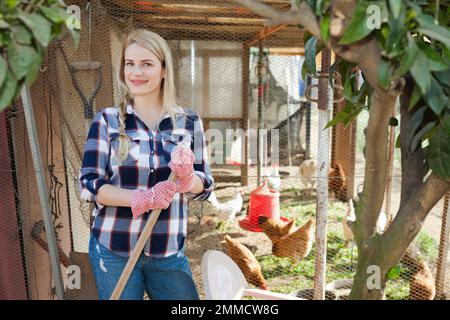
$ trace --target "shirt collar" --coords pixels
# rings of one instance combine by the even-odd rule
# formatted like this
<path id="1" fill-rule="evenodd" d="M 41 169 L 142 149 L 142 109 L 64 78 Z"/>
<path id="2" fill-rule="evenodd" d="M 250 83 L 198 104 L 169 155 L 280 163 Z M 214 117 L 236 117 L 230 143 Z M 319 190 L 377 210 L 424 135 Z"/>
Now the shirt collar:
<path id="1" fill-rule="evenodd" d="M 135 116 L 136 118 L 140 119 L 139 117 L 136 113 L 134 109 L 131 104 L 128 104 L 126 108 L 126 113 L 131 115 L 131 114 Z M 164 116 L 164 117 L 161 118 L 156 128 L 159 128 L 159 126 L 164 119 L 169 118 L 171 117 L 167 111 Z"/>

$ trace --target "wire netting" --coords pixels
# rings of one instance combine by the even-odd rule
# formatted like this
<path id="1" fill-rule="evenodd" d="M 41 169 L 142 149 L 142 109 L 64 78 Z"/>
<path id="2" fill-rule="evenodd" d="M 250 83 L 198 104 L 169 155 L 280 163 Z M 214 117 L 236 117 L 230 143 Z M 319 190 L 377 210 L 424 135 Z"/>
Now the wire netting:
<path id="1" fill-rule="evenodd" d="M 77 5 L 81 10 L 81 37 L 79 46 L 75 47 L 69 33 L 51 44 L 37 79 L 31 88 L 33 106 L 49 196 L 48 200 L 59 247 L 66 299 L 95 299 L 95 282 L 90 274 L 87 256 L 93 205 L 82 201 L 78 192 L 78 178 L 84 144 L 92 115 L 82 101 L 81 94 L 87 99 L 98 89 L 93 100 L 93 113 L 103 108 L 117 105 L 120 95 L 116 78 L 121 37 L 137 27 L 156 31 L 168 41 L 173 55 L 178 102 L 181 106 L 193 108 L 202 117 L 207 138 L 209 159 L 216 185 L 213 196 L 206 202 L 190 202 L 186 247 L 186 252 L 200 297 L 205 298 L 202 277 L 202 257 L 207 250 L 218 250 L 229 254 L 235 261 L 244 260 L 259 264 L 262 277 L 243 272 L 251 287 L 266 287 L 270 290 L 312 299 L 316 274 L 316 222 L 319 200 L 326 213 L 325 283 L 327 299 L 347 299 L 356 269 L 357 251 L 347 222 L 354 210 L 349 199 L 357 199 L 363 183 L 365 166 L 364 149 L 368 113 L 365 109 L 356 120 L 345 127 L 341 124 L 327 130 L 320 126 L 344 108 L 345 102 L 335 102 L 327 112 L 318 109 L 317 77 L 302 79 L 301 72 L 304 59 L 303 30 L 296 25 L 267 27 L 262 18 L 230 1 L 221 0 L 157 1 L 65 1 L 69 5 Z M 1 169 L 0 176 L 2 182 L 0 232 L 3 259 L 7 259 L 7 271 L 2 271 L 0 294 L 3 298 L 36 299 L 54 299 L 55 292 L 36 182 L 36 170 L 33 166 L 22 103 L 18 98 L 12 107 L 0 114 Z M 449 290 L 449 268 L 444 241 L 447 234 L 440 235 L 448 205 L 443 198 L 431 211 L 414 243 L 415 250 L 404 257 L 390 273 L 385 290 L 386 299 L 428 299 L 434 290 L 438 298 L 446 298 Z M 400 204 L 401 174 L 399 149 L 392 147 L 388 186 L 379 222 L 380 233 L 396 213 Z M 83 276 L 80 289 L 69 288 L 72 264 L 80 265 Z M 327 164 L 320 184 L 330 192 L 318 199 L 318 163 L 321 158 Z M 289 8 L 289 1 L 263 1 L 277 8 Z M 79 69 L 73 67 L 87 62 L 98 67 Z M 399 126 L 392 128 L 391 145 L 399 133 Z M 309 86 L 312 101 L 304 95 Z"/>

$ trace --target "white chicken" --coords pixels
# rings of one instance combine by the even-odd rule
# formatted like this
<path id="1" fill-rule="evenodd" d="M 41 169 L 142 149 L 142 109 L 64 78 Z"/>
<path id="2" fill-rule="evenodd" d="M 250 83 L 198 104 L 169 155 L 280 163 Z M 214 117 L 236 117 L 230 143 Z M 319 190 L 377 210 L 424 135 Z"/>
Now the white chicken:
<path id="1" fill-rule="evenodd" d="M 305 187 L 305 189 L 312 189 L 315 187 L 317 176 L 317 165 L 316 161 L 312 159 L 308 159 L 308 160 L 303 161 L 299 167 L 299 172 L 300 178 Z M 310 184 L 311 188 L 308 188 Z"/>
<path id="2" fill-rule="evenodd" d="M 266 177 L 267 185 L 268 188 L 273 191 L 280 191 L 281 183 L 281 179 L 279 174 L 279 170 L 277 165 L 273 165 L 271 168 L 269 175 Z"/>
<path id="3" fill-rule="evenodd" d="M 214 192 L 213 191 L 208 199 L 207 199 L 214 214 L 222 220 L 225 221 L 229 221 L 233 220 L 236 216 L 242 209 L 243 205 L 243 197 L 244 193 L 242 189 L 241 189 L 236 192 L 233 198 L 223 203 L 221 203 L 218 201 Z"/>
<path id="4" fill-rule="evenodd" d="M 344 238 L 346 242 L 353 242 L 354 238 L 354 235 L 351 228 L 349 224 L 355 222 L 356 218 L 354 207 L 352 199 L 348 200 L 348 205 L 345 219 L 342 221 L 343 227 Z"/>
<path id="5" fill-rule="evenodd" d="M 344 237 L 347 242 L 352 242 L 354 239 L 354 235 L 349 225 L 350 224 L 356 221 L 355 208 L 352 199 L 348 200 L 348 205 L 345 219 L 343 222 L 343 227 Z M 376 226 L 376 232 L 381 235 L 384 231 L 386 227 L 387 221 L 387 216 L 385 212 L 381 210 Z"/>

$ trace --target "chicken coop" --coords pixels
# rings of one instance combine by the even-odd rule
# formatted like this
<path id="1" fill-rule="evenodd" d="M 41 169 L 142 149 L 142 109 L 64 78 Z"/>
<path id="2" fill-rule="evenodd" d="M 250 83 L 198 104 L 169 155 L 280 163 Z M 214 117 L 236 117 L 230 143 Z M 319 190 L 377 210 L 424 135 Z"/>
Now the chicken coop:
<path id="1" fill-rule="evenodd" d="M 353 200 L 361 191 L 365 169 L 364 148 L 368 111 L 364 110 L 356 120 L 345 127 L 341 124 L 325 130 L 323 126 L 346 106 L 340 98 L 332 101 L 324 117 L 317 77 L 302 76 L 305 45 L 304 30 L 295 25 L 266 26 L 263 18 L 230 0 L 160 0 L 138 1 L 73 0 L 64 2 L 81 15 L 80 43 L 76 47 L 69 33 L 64 33 L 60 40 L 51 43 L 36 81 L 30 88 L 36 135 L 32 138 L 27 128 L 24 101 L 17 98 L 11 107 L 0 113 L 1 182 L 3 191 L 0 197 L 0 256 L 0 299 L 57 299 L 57 287 L 64 287 L 64 299 L 96 299 L 94 284 L 87 255 L 93 204 L 81 200 L 78 190 L 78 179 L 88 127 L 95 113 L 103 108 L 117 105 L 121 95 L 116 77 L 122 37 L 132 30 L 142 27 L 160 34 L 169 43 L 174 61 L 178 105 L 194 109 L 202 117 L 208 148 L 208 157 L 215 183 L 214 192 L 208 200 L 190 202 L 187 230 L 186 252 L 200 297 L 204 297 L 201 271 L 202 258 L 207 250 L 223 251 L 236 261 L 251 286 L 313 300 L 321 278 L 326 299 L 347 299 L 358 260 L 352 233 L 346 222 L 354 218 Z M 448 248 L 448 194 L 431 211 L 414 243 L 415 252 L 407 255 L 391 273 L 385 289 L 386 299 L 425 299 L 430 298 L 447 299 L 450 291 Z M 385 201 L 378 223 L 380 234 L 397 211 L 400 201 L 401 175 L 399 150 L 394 147 L 399 128 L 392 125 L 390 129 L 389 170 Z M 48 209 L 55 232 L 57 248 L 50 249 L 43 221 L 44 211 L 40 202 L 38 175 L 43 176 L 48 194 Z M 34 141 L 40 148 L 44 171 L 36 170 L 30 144 Z M 264 4 L 280 9 L 289 9 L 289 0 L 263 0 Z M 72 265 L 80 266 L 82 275 L 81 286 L 71 283 Z M 60 269 L 58 278 L 52 265 L 52 251 Z M 426 287 L 416 284 L 419 275 L 428 280 Z M 318 181 L 318 171 L 325 172 L 325 183 Z M 337 58 L 329 54 L 329 65 Z"/>

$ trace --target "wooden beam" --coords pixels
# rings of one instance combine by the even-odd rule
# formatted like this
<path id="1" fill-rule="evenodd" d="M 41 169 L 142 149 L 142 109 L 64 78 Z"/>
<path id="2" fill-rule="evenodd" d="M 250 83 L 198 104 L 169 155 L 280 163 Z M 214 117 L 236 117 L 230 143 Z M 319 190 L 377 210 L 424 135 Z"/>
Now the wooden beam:
<path id="1" fill-rule="evenodd" d="M 242 88 L 241 92 L 242 96 L 242 116 L 240 125 L 242 130 L 247 133 L 249 126 L 249 100 L 250 88 L 249 84 L 250 82 L 249 59 L 250 53 L 249 46 L 243 44 L 242 57 Z M 247 135 L 242 138 L 242 143 L 244 147 L 243 154 L 241 149 L 241 185 L 248 186 L 248 146 Z"/>
<path id="2" fill-rule="evenodd" d="M 273 34 L 283 29 L 289 25 L 286 24 L 282 24 L 284 25 L 280 25 L 269 27 L 267 27 L 261 30 L 258 35 L 257 35 L 252 39 L 246 42 L 246 45 L 250 47 L 251 46 Z"/>

